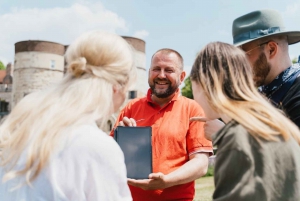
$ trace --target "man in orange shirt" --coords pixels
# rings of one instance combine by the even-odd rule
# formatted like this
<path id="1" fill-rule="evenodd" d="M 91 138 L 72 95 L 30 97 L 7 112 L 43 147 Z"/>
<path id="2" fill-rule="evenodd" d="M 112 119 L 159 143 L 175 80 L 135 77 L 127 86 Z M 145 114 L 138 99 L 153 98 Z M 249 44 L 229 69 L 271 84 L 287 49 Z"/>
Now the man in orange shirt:
<path id="1" fill-rule="evenodd" d="M 194 181 L 202 176 L 206 173 L 208 165 L 208 158 L 212 153 L 212 143 L 204 138 L 203 123 L 199 122 L 189 122 L 191 117 L 204 115 L 202 108 L 193 100 L 181 96 L 179 86 L 185 78 L 185 73 L 183 70 L 183 60 L 181 56 L 177 51 L 170 49 L 160 49 L 152 57 L 151 66 L 149 70 L 149 75 L 148 82 L 150 87 L 146 97 L 134 99 L 121 111 L 115 126 L 152 126 L 152 143 L 153 173 L 149 174 L 149 179 L 137 180 L 128 178 L 128 182 L 131 192 L 134 201 L 161 200 L 193 200 L 195 191 L 194 186 Z M 113 130 L 111 134 L 113 137 Z"/>

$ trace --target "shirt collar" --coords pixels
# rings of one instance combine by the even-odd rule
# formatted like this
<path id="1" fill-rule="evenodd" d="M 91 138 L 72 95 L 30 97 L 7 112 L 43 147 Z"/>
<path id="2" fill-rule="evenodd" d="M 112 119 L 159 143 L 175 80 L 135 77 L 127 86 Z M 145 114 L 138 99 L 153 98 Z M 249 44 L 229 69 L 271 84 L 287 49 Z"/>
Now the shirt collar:
<path id="1" fill-rule="evenodd" d="M 289 80 L 290 76 L 291 76 L 298 71 L 299 71 L 299 67 L 300 68 L 298 63 L 297 63 L 295 64 L 294 64 L 279 74 L 271 83 L 267 85 L 261 86 L 258 88 L 260 92 L 261 92 L 267 96 L 273 92 L 273 91 L 278 89 L 279 88 L 285 83 Z"/>

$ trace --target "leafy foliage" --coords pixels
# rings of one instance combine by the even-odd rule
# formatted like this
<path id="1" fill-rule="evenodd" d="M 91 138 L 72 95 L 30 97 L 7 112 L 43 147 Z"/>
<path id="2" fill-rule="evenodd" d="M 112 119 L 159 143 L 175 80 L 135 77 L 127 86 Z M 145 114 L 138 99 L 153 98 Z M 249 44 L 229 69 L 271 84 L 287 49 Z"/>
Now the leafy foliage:
<path id="1" fill-rule="evenodd" d="M 182 95 L 188 98 L 193 99 L 192 87 L 191 84 L 190 77 L 187 77 L 184 81 L 185 86 L 181 89 L 181 91 Z"/>
<path id="2" fill-rule="evenodd" d="M 214 176 L 214 166 L 210 165 L 209 167 L 208 165 L 208 168 L 207 173 L 202 177 Z"/>
<path id="3" fill-rule="evenodd" d="M 294 64 L 298 62 L 298 59 L 295 57 L 296 58 L 292 59 L 292 63 Z"/>
<path id="4" fill-rule="evenodd" d="M 2 70 L 6 69 L 5 65 L 0 61 L 0 70 Z"/>

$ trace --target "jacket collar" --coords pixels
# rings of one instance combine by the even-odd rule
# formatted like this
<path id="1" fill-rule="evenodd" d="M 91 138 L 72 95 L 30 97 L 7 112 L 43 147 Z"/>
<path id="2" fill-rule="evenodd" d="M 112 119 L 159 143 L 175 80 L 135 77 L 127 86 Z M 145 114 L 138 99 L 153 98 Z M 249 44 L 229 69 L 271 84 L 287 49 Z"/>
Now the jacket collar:
<path id="1" fill-rule="evenodd" d="M 233 119 L 226 124 L 225 125 L 221 130 L 216 133 L 212 135 L 213 142 L 213 146 L 218 145 L 221 140 L 226 133 L 227 133 L 228 129 L 229 129 L 233 126 L 237 124 L 239 124 L 234 120 Z"/>

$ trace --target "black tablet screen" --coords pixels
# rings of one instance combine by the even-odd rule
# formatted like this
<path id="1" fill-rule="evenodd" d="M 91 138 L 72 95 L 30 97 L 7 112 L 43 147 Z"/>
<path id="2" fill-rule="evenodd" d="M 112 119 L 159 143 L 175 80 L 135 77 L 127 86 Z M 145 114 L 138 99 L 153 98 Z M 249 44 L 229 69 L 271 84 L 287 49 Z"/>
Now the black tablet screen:
<path id="1" fill-rule="evenodd" d="M 124 154 L 125 158 L 125 162 L 127 170 L 127 178 L 138 179 L 148 179 L 149 174 L 152 173 L 152 150 L 151 141 L 152 131 L 151 127 L 124 127 L 118 126 L 115 130 L 114 138 L 117 142 L 121 148 Z"/>

